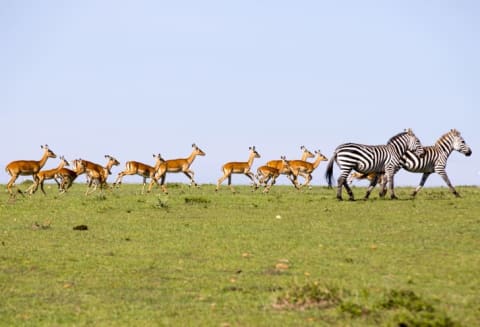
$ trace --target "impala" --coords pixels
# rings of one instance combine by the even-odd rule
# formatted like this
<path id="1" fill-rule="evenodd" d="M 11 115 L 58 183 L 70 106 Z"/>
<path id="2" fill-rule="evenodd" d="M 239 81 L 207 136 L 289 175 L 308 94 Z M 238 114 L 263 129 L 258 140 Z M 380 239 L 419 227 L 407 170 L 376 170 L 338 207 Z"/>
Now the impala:
<path id="1" fill-rule="evenodd" d="M 89 180 L 87 190 L 85 194 L 88 195 L 92 193 L 96 190 L 98 185 L 100 185 L 101 190 L 107 186 L 107 179 L 109 174 L 111 174 L 111 168 L 120 164 L 118 160 L 113 157 L 109 155 L 104 155 L 108 160 L 106 166 L 104 167 L 98 164 L 94 163 L 90 161 L 79 159 L 79 162 L 83 167 L 84 165 L 87 176 Z M 94 185 L 93 189 L 91 188 L 93 183 Z"/>
<path id="2" fill-rule="evenodd" d="M 256 176 L 260 185 L 264 185 L 265 187 L 263 193 L 268 193 L 271 187 L 275 184 L 276 180 L 280 174 L 280 173 L 279 169 L 265 165 L 260 167 L 257 170 L 257 174 Z M 289 162 L 287 161 L 285 156 L 282 156 L 281 159 L 282 165 L 286 170 L 290 170 Z M 267 183 L 271 180 L 270 184 Z"/>
<path id="3" fill-rule="evenodd" d="M 38 189 L 39 184 L 44 195 L 45 194 L 47 193 L 44 191 L 44 181 L 47 180 L 54 179 L 60 189 L 60 185 L 59 182 L 55 179 L 56 175 L 60 170 L 66 166 L 69 166 L 69 162 L 63 157 L 65 156 L 60 156 L 61 161 L 57 167 L 53 169 L 45 170 L 41 170 L 37 175 L 38 178 L 33 185 L 29 187 L 28 191 L 32 194 L 36 192 Z"/>
<path id="4" fill-rule="evenodd" d="M 319 166 L 322 161 L 326 161 L 328 160 L 319 150 L 315 151 L 316 155 L 316 159 L 313 163 L 301 160 L 293 160 L 289 161 L 290 169 L 294 177 L 294 184 L 298 190 L 301 187 L 309 185 L 309 184 L 312 179 L 312 174 L 315 169 Z M 297 178 L 299 176 L 305 177 L 305 183 L 298 187 Z"/>
<path id="5" fill-rule="evenodd" d="M 253 183 L 254 189 L 258 188 L 254 178 L 254 174 L 250 170 L 252 165 L 255 158 L 260 158 L 260 154 L 256 150 L 254 145 L 253 147 L 249 147 L 250 154 L 247 162 L 228 162 L 222 166 L 223 176 L 218 180 L 217 185 L 215 190 L 218 191 L 222 182 L 228 178 L 228 184 L 233 192 L 236 193 L 232 185 L 231 187 L 231 174 L 243 174 L 250 178 Z"/>
<path id="6" fill-rule="evenodd" d="M 153 167 L 149 165 L 140 162 L 134 161 L 130 161 L 126 162 L 126 169 L 118 174 L 117 178 L 113 184 L 114 185 L 120 185 L 124 176 L 129 175 L 138 175 L 143 177 L 143 181 L 142 194 L 144 193 L 147 178 L 151 178 L 153 182 L 155 182 L 158 186 L 158 180 L 155 176 L 155 171 L 159 168 L 161 163 L 166 161 L 159 155 L 152 154 L 155 159 L 155 166 Z"/>
<path id="7" fill-rule="evenodd" d="M 58 170 L 54 178 L 57 179 L 57 178 L 61 179 L 61 182 L 59 187 L 60 191 L 60 193 L 65 193 L 72 185 L 75 179 L 80 175 L 86 172 L 85 166 L 83 166 L 80 159 L 76 159 L 72 161 L 74 170 L 72 170 L 64 167 Z"/>
<path id="8" fill-rule="evenodd" d="M 354 172 L 351 173 L 347 179 L 347 183 L 350 185 L 352 184 L 354 180 L 358 179 L 359 180 L 366 179 L 370 182 L 373 181 L 373 180 L 377 174 L 378 173 L 371 173 L 365 174 L 354 171 Z M 382 182 L 383 174 L 380 174 L 378 178 L 378 179 L 377 183 L 382 184 Z"/>
<path id="9" fill-rule="evenodd" d="M 160 183 L 164 193 L 168 193 L 164 184 L 166 177 L 166 173 L 177 173 L 181 172 L 185 174 L 190 180 L 192 186 L 198 186 L 194 180 L 194 172 L 190 168 L 191 165 L 196 157 L 197 156 L 205 156 L 205 154 L 196 144 L 192 144 L 193 149 L 190 155 L 186 158 L 173 159 L 167 160 L 159 164 L 156 170 L 155 177 L 156 180 L 152 179 L 149 186 L 149 192 L 153 185 L 153 183 L 157 180 L 161 178 L 161 182 Z"/>
<path id="10" fill-rule="evenodd" d="M 285 167 L 282 161 L 283 160 L 271 160 L 266 163 L 266 166 L 272 167 L 278 169 L 280 174 L 287 175 L 287 177 L 297 188 L 296 181 L 291 174 L 291 170 L 290 169 Z M 313 158 L 316 156 L 304 146 L 299 147 L 302 151 L 302 155 L 300 160 L 305 161 L 309 158 Z"/>
<path id="11" fill-rule="evenodd" d="M 11 189 L 19 175 L 22 176 L 32 175 L 35 183 L 38 179 L 37 174 L 45 164 L 48 158 L 56 158 L 55 153 L 48 148 L 48 145 L 42 145 L 41 148 L 45 151 L 42 157 L 39 161 L 29 160 L 21 160 L 10 162 L 6 167 L 6 171 L 11 177 L 7 185 L 7 189 L 12 197 L 13 193 Z M 23 194 L 19 189 L 18 192 Z"/>

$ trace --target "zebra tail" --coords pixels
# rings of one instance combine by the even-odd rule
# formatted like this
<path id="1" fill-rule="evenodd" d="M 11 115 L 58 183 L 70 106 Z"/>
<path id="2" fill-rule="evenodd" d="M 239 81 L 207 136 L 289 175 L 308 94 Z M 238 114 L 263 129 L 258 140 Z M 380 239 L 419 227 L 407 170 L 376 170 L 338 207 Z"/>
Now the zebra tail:
<path id="1" fill-rule="evenodd" d="M 328 163 L 326 170 L 325 177 L 327 181 L 329 189 L 330 188 L 332 188 L 333 178 L 333 165 L 335 161 L 337 155 L 336 151 Z"/>

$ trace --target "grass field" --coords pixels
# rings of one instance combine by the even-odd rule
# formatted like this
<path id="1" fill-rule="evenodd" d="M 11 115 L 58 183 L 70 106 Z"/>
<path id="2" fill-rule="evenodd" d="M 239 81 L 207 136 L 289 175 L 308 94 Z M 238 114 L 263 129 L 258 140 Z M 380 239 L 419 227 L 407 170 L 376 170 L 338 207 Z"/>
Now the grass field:
<path id="1" fill-rule="evenodd" d="M 408 195 L 412 188 L 398 188 L 399 201 L 381 200 L 375 193 L 369 201 L 337 202 L 334 190 L 320 187 L 298 192 L 289 186 L 274 186 L 269 194 L 253 193 L 245 186 L 237 186 L 238 194 L 232 194 L 225 186 L 216 194 L 213 185 L 204 185 L 197 189 L 177 184 L 169 185 L 170 195 L 162 195 L 158 189 L 153 194 L 139 195 L 141 185 L 123 185 L 120 189 L 84 196 L 85 184 L 76 184 L 66 195 L 58 195 L 52 185 L 45 197 L 39 192 L 33 196 L 10 201 L 5 191 L 0 198 L 0 326 L 40 325 L 141 326 L 155 325 L 178 326 L 437 326 L 480 326 L 480 189 L 476 187 L 457 187 L 463 198 L 454 198 L 446 188 L 426 188 L 412 201 Z M 357 199 L 363 195 L 365 188 L 353 188 Z M 89 230 L 74 230 L 82 224 Z"/>

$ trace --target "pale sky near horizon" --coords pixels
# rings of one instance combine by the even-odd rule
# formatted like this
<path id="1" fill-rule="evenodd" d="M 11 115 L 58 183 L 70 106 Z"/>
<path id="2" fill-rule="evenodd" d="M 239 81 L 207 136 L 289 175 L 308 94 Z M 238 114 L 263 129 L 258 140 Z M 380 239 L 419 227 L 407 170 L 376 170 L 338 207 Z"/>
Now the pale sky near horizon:
<path id="1" fill-rule="evenodd" d="M 21 159 L 40 159 L 40 144 L 48 144 L 55 153 L 71 160 L 80 157 L 104 164 L 104 154 L 114 155 L 122 164 L 112 170 L 111 182 L 129 159 L 153 164 L 152 153 L 160 153 L 167 159 L 189 156 L 194 142 L 208 154 L 196 159 L 192 166 L 198 183 L 215 183 L 221 175 L 220 167 L 227 161 L 246 161 L 249 146 L 255 145 L 262 157 L 254 162 L 253 170 L 268 160 L 281 157 L 298 158 L 301 144 L 312 150 L 319 149 L 329 158 L 338 145 L 347 141 L 368 144 L 380 144 L 410 126 L 424 145 L 430 145 L 451 128 L 458 128 L 474 152 L 469 158 L 455 152 L 451 155 L 447 170 L 454 185 L 478 185 L 480 181 L 480 132 L 477 128 L 480 120 L 480 1 L 146 1 L 0 1 L 0 103 L 2 122 L 2 150 L 0 154 L 0 184 L 10 179 L 4 168 L 9 161 Z M 417 185 L 421 175 L 401 171 L 396 178 L 396 185 Z M 326 185 L 324 176 L 325 166 L 323 162 L 314 174 L 313 185 Z M 444 185 L 439 176 L 431 176 L 425 186 Z M 166 177 L 169 182 L 188 182 L 184 175 Z M 249 183 L 245 176 L 233 176 L 233 184 Z M 125 182 L 141 183 L 141 177 L 125 177 Z M 56 167 L 58 159 L 47 161 L 45 168 Z"/>

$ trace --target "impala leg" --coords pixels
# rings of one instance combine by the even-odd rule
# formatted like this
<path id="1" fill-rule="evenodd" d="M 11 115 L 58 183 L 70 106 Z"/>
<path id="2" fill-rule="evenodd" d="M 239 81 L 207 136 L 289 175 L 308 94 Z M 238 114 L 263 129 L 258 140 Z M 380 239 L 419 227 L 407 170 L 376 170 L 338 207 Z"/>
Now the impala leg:
<path id="1" fill-rule="evenodd" d="M 184 174 L 189 178 L 191 182 L 191 186 L 198 186 L 194 180 L 194 172 L 191 170 L 187 170 L 189 171 L 184 171 Z"/>
<path id="2" fill-rule="evenodd" d="M 18 175 L 13 175 L 7 184 L 7 189 L 12 197 L 14 195 L 12 190 L 12 186 L 15 187 L 14 184 L 16 180 L 18 177 Z M 20 193 L 22 192 L 20 191 L 19 191 Z"/>
<path id="3" fill-rule="evenodd" d="M 254 189 L 255 191 L 258 187 L 258 186 L 254 178 L 254 174 L 250 171 L 248 172 L 246 172 L 245 175 L 252 181 Z"/>
<path id="4" fill-rule="evenodd" d="M 232 176 L 230 175 L 232 174 L 228 175 L 228 185 L 233 193 L 237 193 L 236 192 L 234 188 L 231 184 Z"/>

